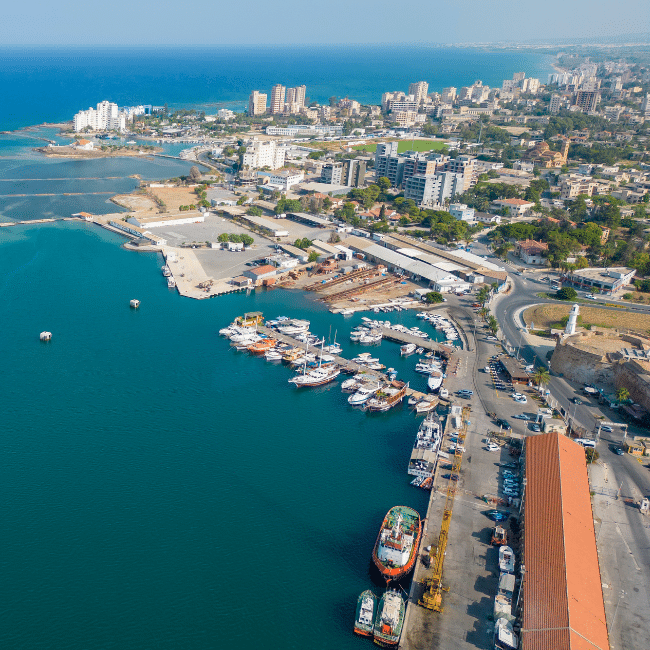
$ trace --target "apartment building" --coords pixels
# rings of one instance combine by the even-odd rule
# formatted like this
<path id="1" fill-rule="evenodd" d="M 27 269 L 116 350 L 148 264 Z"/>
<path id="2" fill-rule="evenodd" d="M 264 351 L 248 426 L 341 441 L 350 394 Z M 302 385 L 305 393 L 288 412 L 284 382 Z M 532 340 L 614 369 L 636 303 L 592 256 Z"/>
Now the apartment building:
<path id="1" fill-rule="evenodd" d="M 249 116 L 257 116 L 266 114 L 267 108 L 267 93 L 261 93 L 258 91 L 253 91 L 249 97 L 248 112 Z"/>
<path id="2" fill-rule="evenodd" d="M 120 111 L 117 104 L 106 101 L 99 102 L 94 110 L 91 106 L 88 110 L 78 112 L 73 118 L 74 128 L 75 132 L 79 132 L 88 127 L 93 131 L 98 131 L 113 130 L 121 132 L 125 130 L 126 126 L 126 114 L 122 111 Z"/>
<path id="3" fill-rule="evenodd" d="M 420 206 L 443 206 L 446 199 L 451 199 L 455 194 L 463 192 L 464 180 L 463 175 L 451 172 L 442 171 L 431 175 L 418 174 L 405 180 L 404 199 L 411 199 Z"/>
<path id="4" fill-rule="evenodd" d="M 305 107 L 306 88 L 305 84 L 300 86 L 288 88 L 286 92 L 286 99 L 285 112 L 291 113 L 293 114 L 301 112 L 301 109 Z"/>
<path id="5" fill-rule="evenodd" d="M 650 117 L 650 93 L 646 93 L 646 94 L 643 99 L 641 105 L 641 114 L 645 117 Z"/>
<path id="6" fill-rule="evenodd" d="M 478 175 L 476 168 L 476 160 L 473 156 L 465 155 L 460 155 L 453 159 L 451 158 L 446 160 L 444 164 L 444 171 L 462 175 L 464 182 L 464 187 L 460 191 L 462 192 L 468 190 L 476 184 Z"/>
<path id="7" fill-rule="evenodd" d="M 409 89 L 408 94 L 414 97 L 415 101 L 418 105 L 424 102 L 427 96 L 429 83 L 424 81 L 409 84 Z"/>
<path id="8" fill-rule="evenodd" d="M 441 94 L 441 102 L 444 104 L 452 104 L 456 99 L 457 87 L 447 87 L 449 88 L 444 88 Z"/>
<path id="9" fill-rule="evenodd" d="M 563 200 L 570 200 L 580 195 L 593 196 L 594 192 L 596 192 L 599 185 L 595 182 L 590 177 L 578 174 L 577 176 L 572 174 L 567 178 L 563 179 L 560 185 L 560 198 Z"/>
<path id="10" fill-rule="evenodd" d="M 467 206 L 466 204 L 458 203 L 451 203 L 449 207 L 448 211 L 454 218 L 460 221 L 465 221 L 469 223 L 476 223 L 475 209 Z"/>
<path id="11" fill-rule="evenodd" d="M 285 150 L 284 146 L 279 146 L 274 140 L 264 141 L 254 139 L 251 145 L 248 146 L 243 156 L 243 168 L 254 169 L 268 168 L 274 170 L 282 168 L 285 163 Z"/>
<path id="12" fill-rule="evenodd" d="M 280 114 L 284 113 L 285 104 L 286 88 L 280 84 L 277 84 L 273 86 L 271 93 L 270 112 L 272 114 Z"/>
<path id="13" fill-rule="evenodd" d="M 579 90 L 576 94 L 575 106 L 577 106 L 580 111 L 587 113 L 595 111 L 600 100 L 600 93 L 596 90 L 591 91 L 583 90 Z"/>
<path id="14" fill-rule="evenodd" d="M 361 187 L 365 184 L 366 166 L 367 168 L 366 161 L 350 159 L 343 162 L 341 177 L 341 184 L 350 187 Z"/>
<path id="15" fill-rule="evenodd" d="M 320 182 L 325 184 L 342 185 L 341 181 L 343 169 L 343 163 L 338 162 L 324 164 L 321 171 Z"/>

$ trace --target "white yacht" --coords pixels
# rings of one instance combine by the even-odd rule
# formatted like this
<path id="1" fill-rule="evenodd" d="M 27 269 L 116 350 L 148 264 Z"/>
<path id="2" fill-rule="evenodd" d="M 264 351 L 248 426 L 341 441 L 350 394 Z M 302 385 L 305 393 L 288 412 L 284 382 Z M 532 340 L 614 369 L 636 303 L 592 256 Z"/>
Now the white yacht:
<path id="1" fill-rule="evenodd" d="M 306 387 L 323 385 L 332 381 L 340 374 L 340 369 L 335 366 L 326 368 L 321 367 L 304 374 L 292 378 L 288 380 L 291 383 L 295 384 L 296 387 Z"/>
<path id="2" fill-rule="evenodd" d="M 168 276 L 167 282 L 168 288 L 175 288 L 176 286 L 176 282 L 174 278 L 170 276 L 169 278 Z"/>
<path id="3" fill-rule="evenodd" d="M 439 390 L 441 386 L 443 381 L 443 377 L 441 371 L 435 371 L 435 373 L 430 374 L 429 378 L 427 381 L 427 386 L 430 391 L 435 393 Z"/>
<path id="4" fill-rule="evenodd" d="M 271 349 L 266 352 L 264 356 L 267 361 L 277 361 L 282 360 L 283 355 L 282 352 L 275 349 Z"/>
<path id="5" fill-rule="evenodd" d="M 290 319 L 279 324 L 277 328 L 279 333 L 291 336 L 302 333 L 307 332 L 310 326 L 310 322 L 306 320 Z"/>
<path id="6" fill-rule="evenodd" d="M 400 354 L 403 355 L 409 355 L 415 352 L 416 348 L 416 345 L 412 343 L 407 343 L 409 344 L 405 344 L 400 347 Z"/>
<path id="7" fill-rule="evenodd" d="M 376 393 L 379 388 L 379 384 L 375 387 L 371 387 L 367 385 L 361 385 L 355 393 L 351 395 L 348 399 L 348 403 L 352 405 L 359 405 L 363 404 L 372 396 Z"/>
<path id="8" fill-rule="evenodd" d="M 164 265 L 161 269 L 163 276 L 167 277 L 171 276 L 171 272 L 170 268 L 166 265 Z"/>

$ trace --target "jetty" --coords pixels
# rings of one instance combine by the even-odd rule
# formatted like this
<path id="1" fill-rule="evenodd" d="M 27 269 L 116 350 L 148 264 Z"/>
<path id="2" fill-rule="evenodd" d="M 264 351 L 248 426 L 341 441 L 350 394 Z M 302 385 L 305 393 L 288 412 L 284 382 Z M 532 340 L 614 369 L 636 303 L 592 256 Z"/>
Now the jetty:
<path id="1" fill-rule="evenodd" d="M 435 352 L 448 359 L 455 350 L 455 346 L 445 345 L 429 339 L 425 339 L 411 334 L 385 327 L 381 327 L 382 336 L 384 339 L 403 344 L 407 344 L 411 343 L 426 350 Z"/>

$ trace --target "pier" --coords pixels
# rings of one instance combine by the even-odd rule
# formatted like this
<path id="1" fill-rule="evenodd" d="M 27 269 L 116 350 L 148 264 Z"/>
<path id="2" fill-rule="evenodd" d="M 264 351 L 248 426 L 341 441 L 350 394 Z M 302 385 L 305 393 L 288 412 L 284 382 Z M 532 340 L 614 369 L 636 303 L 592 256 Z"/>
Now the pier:
<path id="1" fill-rule="evenodd" d="M 448 359 L 455 350 L 455 347 L 442 344 L 429 339 L 425 339 L 393 329 L 382 327 L 381 331 L 384 339 L 402 344 L 406 344 L 411 343 L 428 351 L 436 352 Z"/>

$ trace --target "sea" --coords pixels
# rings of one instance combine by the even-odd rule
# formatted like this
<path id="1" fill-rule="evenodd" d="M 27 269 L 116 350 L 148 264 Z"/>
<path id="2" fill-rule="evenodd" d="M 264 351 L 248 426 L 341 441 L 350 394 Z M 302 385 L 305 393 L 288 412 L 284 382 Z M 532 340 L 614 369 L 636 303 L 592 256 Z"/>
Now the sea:
<path id="1" fill-rule="evenodd" d="M 288 368 L 234 351 L 217 331 L 247 310 L 310 319 L 312 331 L 342 344 L 345 357 L 359 353 L 363 346 L 349 342 L 349 333 L 362 317 L 333 315 L 312 294 L 269 288 L 199 301 L 184 298 L 166 287 L 159 254 L 125 251 L 122 238 L 89 223 L 59 222 L 0 227 L 0 407 L 0 520 L 2 524 L 0 611 L 0 647 L 15 650 L 183 650 L 283 648 L 353 649 L 369 643 L 352 635 L 357 596 L 368 587 L 381 594 L 381 582 L 371 566 L 371 553 L 382 518 L 392 505 L 410 505 L 424 516 L 429 494 L 411 486 L 406 469 L 419 421 L 405 404 L 385 414 L 367 414 L 348 405 L 338 383 L 312 389 L 293 389 Z M 108 199 L 135 186 L 134 173 L 151 180 L 187 173 L 188 163 L 163 159 L 50 160 L 33 151 L 43 138 L 56 140 L 56 130 L 24 126 L 70 118 L 74 111 L 105 98 L 120 102 L 200 105 L 241 100 L 252 87 L 276 82 L 305 83 L 314 98 L 348 94 L 363 101 L 423 77 L 458 87 L 479 78 L 492 85 L 519 69 L 540 75 L 545 61 L 530 54 L 432 51 L 418 68 L 410 51 L 396 49 L 392 66 L 368 56 L 365 48 L 348 50 L 347 63 L 339 49 L 306 51 L 303 58 L 275 48 L 271 62 L 258 51 L 229 58 L 226 50 L 163 52 L 156 67 L 152 51 L 33 52 L 28 58 L 14 50 L 1 50 L 0 72 L 5 100 L 0 105 L 0 128 L 18 131 L 0 136 L 0 222 L 64 216 L 83 210 L 100 213 L 119 211 Z M 369 350 L 412 386 L 425 389 L 425 377 L 414 372 L 415 357 L 401 358 L 398 345 L 385 341 Z M 382 319 L 435 331 L 408 312 L 381 314 Z M 43 330 L 52 331 L 52 342 L 38 341 Z M 142 301 L 139 310 L 128 307 L 133 297 Z M 395 71 L 403 60 L 404 75 Z"/>

